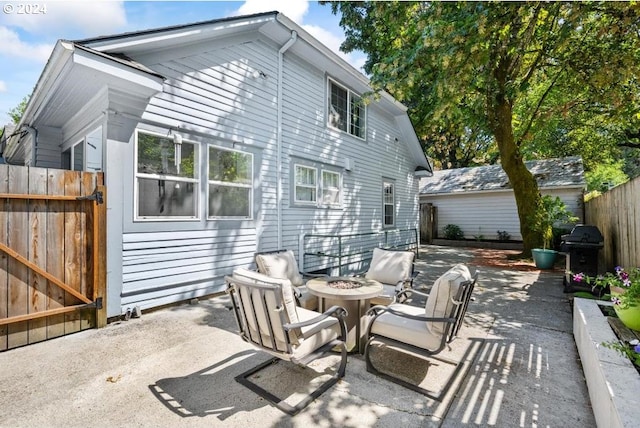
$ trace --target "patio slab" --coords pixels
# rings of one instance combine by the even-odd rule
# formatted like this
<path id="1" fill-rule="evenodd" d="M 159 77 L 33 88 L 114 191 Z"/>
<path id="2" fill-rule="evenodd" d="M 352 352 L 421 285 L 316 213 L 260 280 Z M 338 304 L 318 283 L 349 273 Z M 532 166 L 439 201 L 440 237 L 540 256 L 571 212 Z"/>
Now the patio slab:
<path id="1" fill-rule="evenodd" d="M 567 298 L 562 294 L 561 275 L 476 266 L 482 272 L 460 338 L 453 343 L 447 355 L 462 361 L 462 370 L 454 376 L 441 401 L 430 399 L 368 373 L 362 356 L 350 354 L 345 378 L 294 418 L 284 414 L 235 381 L 232 377 L 268 358 L 239 339 L 226 296 L 202 300 L 199 304 L 175 306 L 143 314 L 142 317 L 0 354 L 0 398 L 4 404 L 0 417 L 1 427 L 157 426 L 294 427 L 421 427 L 565 425 L 596 426 L 571 331 L 571 315 Z M 457 261 L 473 265 L 474 253 L 468 249 L 424 246 L 418 264 L 416 286 L 428 289 L 435 278 Z M 451 369 L 437 365 L 415 365 L 409 376 L 437 389 L 451 379 Z M 282 380 L 282 388 L 299 373 L 286 369 L 284 374 L 275 372 L 270 375 Z M 393 370 L 410 366 L 409 360 L 388 356 Z"/>

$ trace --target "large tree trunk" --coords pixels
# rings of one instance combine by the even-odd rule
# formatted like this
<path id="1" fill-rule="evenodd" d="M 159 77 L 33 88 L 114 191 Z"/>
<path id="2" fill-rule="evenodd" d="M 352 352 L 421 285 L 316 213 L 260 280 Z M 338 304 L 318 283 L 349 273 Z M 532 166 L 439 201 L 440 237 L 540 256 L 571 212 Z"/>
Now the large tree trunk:
<path id="1" fill-rule="evenodd" d="M 502 166 L 508 177 L 514 192 L 520 223 L 520 229 L 524 246 L 523 256 L 530 257 L 532 248 L 542 247 L 542 233 L 535 228 L 537 212 L 541 207 L 541 196 L 535 179 L 525 165 L 519 148 L 515 142 L 512 125 L 512 106 L 505 96 L 495 96 L 489 108 L 490 124 L 498 145 Z"/>

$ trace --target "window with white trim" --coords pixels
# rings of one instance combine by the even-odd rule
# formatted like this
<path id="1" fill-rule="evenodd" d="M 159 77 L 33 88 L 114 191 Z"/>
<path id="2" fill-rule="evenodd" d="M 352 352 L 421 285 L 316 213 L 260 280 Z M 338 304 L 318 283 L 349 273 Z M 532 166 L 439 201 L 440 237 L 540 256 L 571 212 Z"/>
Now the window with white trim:
<path id="1" fill-rule="evenodd" d="M 62 152 L 62 169 L 81 171 L 85 170 L 93 172 L 98 171 L 102 171 L 102 124 L 80 140 Z"/>
<path id="2" fill-rule="evenodd" d="M 317 205 L 317 169 L 315 168 L 302 165 L 295 165 L 295 175 L 294 198 L 295 203 L 309 205 Z"/>
<path id="3" fill-rule="evenodd" d="M 328 113 L 328 125 L 348 133 L 362 139 L 365 139 L 365 117 L 366 111 L 361 97 L 343 86 L 328 78 L 328 90 L 329 94 Z"/>
<path id="4" fill-rule="evenodd" d="M 342 174 L 334 170 L 328 169 L 332 167 L 309 161 L 307 164 L 294 164 L 290 173 L 294 176 L 291 189 L 293 194 L 292 201 L 292 205 L 315 207 L 326 207 L 333 208 L 340 207 L 342 203 Z"/>
<path id="5" fill-rule="evenodd" d="M 330 206 L 339 206 L 341 203 L 341 174 L 336 172 L 324 170 L 322 172 L 322 181 L 321 185 L 322 193 L 322 204 Z"/>
<path id="6" fill-rule="evenodd" d="M 395 188 L 394 183 L 389 181 L 383 181 L 383 227 L 391 227 L 395 225 L 395 199 L 394 192 Z"/>
<path id="7" fill-rule="evenodd" d="M 177 142 L 172 138 L 141 131 L 136 131 L 136 181 L 135 216 L 136 220 L 155 220 L 162 219 L 183 220 L 199 218 L 198 212 L 199 176 L 199 164 L 198 145 L 187 142 Z"/>
<path id="8" fill-rule="evenodd" d="M 253 189 L 253 154 L 218 147 L 208 146 L 208 218 L 227 219 L 252 219 Z"/>

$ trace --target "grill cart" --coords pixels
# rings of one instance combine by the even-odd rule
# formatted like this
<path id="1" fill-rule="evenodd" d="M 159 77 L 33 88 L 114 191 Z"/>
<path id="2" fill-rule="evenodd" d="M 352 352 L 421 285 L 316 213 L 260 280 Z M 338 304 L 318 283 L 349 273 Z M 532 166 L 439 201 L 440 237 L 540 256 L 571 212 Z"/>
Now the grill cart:
<path id="1" fill-rule="evenodd" d="M 561 252 L 566 253 L 566 265 L 564 281 L 564 292 L 585 291 L 592 291 L 591 286 L 584 283 L 578 283 L 572 280 L 572 274 L 583 273 L 588 276 L 594 277 L 599 274 L 598 267 L 598 254 L 600 249 L 604 247 L 603 240 L 603 236 L 597 227 L 592 225 L 576 225 L 572 230 L 570 234 L 562 235 Z"/>

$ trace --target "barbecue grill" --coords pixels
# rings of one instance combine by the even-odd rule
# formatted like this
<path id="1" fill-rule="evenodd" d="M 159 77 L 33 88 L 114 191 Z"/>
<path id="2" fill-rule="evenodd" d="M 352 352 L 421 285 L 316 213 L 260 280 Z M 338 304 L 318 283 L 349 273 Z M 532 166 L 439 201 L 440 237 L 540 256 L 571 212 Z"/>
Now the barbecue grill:
<path id="1" fill-rule="evenodd" d="M 592 291 L 591 286 L 584 283 L 578 283 L 572 280 L 572 274 L 583 273 L 588 276 L 594 277 L 598 275 L 598 254 L 600 249 L 604 247 L 603 240 L 603 236 L 597 227 L 592 225 L 577 225 L 572 230 L 570 234 L 562 235 L 561 252 L 566 253 L 566 266 L 564 282 L 565 292 L 582 291 Z"/>

